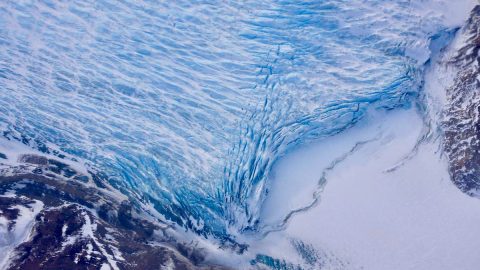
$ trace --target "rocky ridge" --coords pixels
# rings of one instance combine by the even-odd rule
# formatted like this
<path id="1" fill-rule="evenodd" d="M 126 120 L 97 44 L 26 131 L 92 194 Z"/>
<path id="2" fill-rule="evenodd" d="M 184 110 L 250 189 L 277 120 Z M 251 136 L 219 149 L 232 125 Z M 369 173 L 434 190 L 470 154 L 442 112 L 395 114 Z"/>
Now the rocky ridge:
<path id="1" fill-rule="evenodd" d="M 170 235 L 171 225 L 147 215 L 127 197 L 111 188 L 104 176 L 89 171 L 85 173 L 78 169 L 65 159 L 39 153 L 23 154 L 15 156 L 0 151 L 0 254 L 6 254 L 0 257 L 0 269 L 180 269 L 227 269 L 224 267 L 206 264 L 204 251 L 189 244 L 180 242 Z"/>
<path id="2" fill-rule="evenodd" d="M 455 54 L 448 64 L 454 66 L 458 71 L 451 87 L 447 89 L 447 103 L 445 111 L 445 119 L 443 124 L 445 132 L 444 148 L 449 160 L 449 169 L 452 180 L 459 189 L 468 194 L 474 196 L 480 196 L 480 54 L 480 6 L 476 6 L 472 11 L 469 19 L 459 34 L 462 41 L 462 46 Z"/>

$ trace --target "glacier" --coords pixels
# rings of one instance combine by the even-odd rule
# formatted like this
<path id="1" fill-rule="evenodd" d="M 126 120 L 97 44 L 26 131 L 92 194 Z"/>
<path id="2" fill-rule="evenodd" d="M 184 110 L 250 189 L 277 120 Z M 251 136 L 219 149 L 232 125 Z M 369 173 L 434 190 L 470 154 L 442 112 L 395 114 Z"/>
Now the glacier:
<path id="1" fill-rule="evenodd" d="M 459 66 L 445 64 L 467 43 L 465 27 L 476 28 L 467 20 L 477 1 L 416 0 L 234 1 L 109 1 L 5 1 L 0 4 L 0 139 L 0 172 L 9 177 L 39 165 L 55 167 L 59 176 L 81 182 L 88 188 L 98 187 L 115 202 L 130 201 L 148 221 L 169 227 L 168 234 L 207 251 L 206 261 L 241 269 L 394 269 L 474 269 L 479 246 L 471 240 L 479 237 L 477 213 L 480 209 L 475 189 L 462 185 L 462 149 L 448 147 L 458 143 L 454 132 L 467 135 L 460 122 L 445 118 L 447 114 L 468 118 L 471 114 L 463 114 L 463 104 L 451 104 L 448 95 L 454 96 L 451 86 L 462 80 L 454 77 L 465 59 L 457 60 Z M 104 267 L 116 266 L 116 254 L 102 251 L 109 258 Z M 30 154 L 45 157 L 45 164 L 27 162 Z M 470 180 L 476 177 L 476 164 L 473 160 L 467 167 L 473 170 Z M 79 216 L 92 223 L 97 216 L 83 213 Z M 446 124 L 454 133 L 444 133 Z M 473 101 L 469 106 L 473 112 L 477 103 Z"/>

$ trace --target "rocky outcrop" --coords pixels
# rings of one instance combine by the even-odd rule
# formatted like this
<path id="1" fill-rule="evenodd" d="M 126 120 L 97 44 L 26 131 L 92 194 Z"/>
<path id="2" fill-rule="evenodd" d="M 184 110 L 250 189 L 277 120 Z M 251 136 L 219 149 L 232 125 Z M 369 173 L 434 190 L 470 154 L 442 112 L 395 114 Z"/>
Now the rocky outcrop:
<path id="1" fill-rule="evenodd" d="M 453 86 L 447 89 L 447 105 L 444 124 L 445 132 L 445 151 L 449 159 L 449 169 L 453 182 L 463 191 L 473 196 L 480 196 L 480 57 L 479 53 L 480 49 L 480 6 L 476 6 L 473 10 L 469 19 L 459 35 L 462 40 L 462 46 L 450 62 L 453 65 L 457 68 L 458 72 L 455 77 Z"/>
<path id="2" fill-rule="evenodd" d="M 0 171 L 0 268 L 11 269 L 227 269 L 223 267 L 205 264 L 203 251 L 191 247 L 176 240 L 169 236 L 169 225 L 144 215 L 140 211 L 128 198 L 105 188 L 109 184 L 100 176 L 89 172 L 89 175 L 82 174 L 61 160 L 35 154 L 21 156 L 16 166 L 4 166 Z"/>

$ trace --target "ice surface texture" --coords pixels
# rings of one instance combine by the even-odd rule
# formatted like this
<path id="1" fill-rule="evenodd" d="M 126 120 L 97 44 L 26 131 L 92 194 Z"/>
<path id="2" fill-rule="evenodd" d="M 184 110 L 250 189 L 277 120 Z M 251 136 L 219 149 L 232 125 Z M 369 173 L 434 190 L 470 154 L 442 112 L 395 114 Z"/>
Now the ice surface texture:
<path id="1" fill-rule="evenodd" d="M 268 179 L 273 163 L 299 145 L 337 133 L 357 122 L 369 108 L 392 108 L 409 105 L 409 96 L 415 96 L 421 83 L 420 73 L 429 55 L 429 37 L 456 25 L 443 14 L 449 1 L 370 1 L 366 0 L 332 1 L 128 1 L 45 1 L 1 1 L 0 6 L 0 126 L 6 137 L 31 138 L 38 145 L 53 145 L 91 166 L 99 168 L 109 176 L 112 183 L 131 197 L 152 204 L 167 219 L 200 233 L 219 235 L 256 230 L 261 205 L 268 192 Z"/>

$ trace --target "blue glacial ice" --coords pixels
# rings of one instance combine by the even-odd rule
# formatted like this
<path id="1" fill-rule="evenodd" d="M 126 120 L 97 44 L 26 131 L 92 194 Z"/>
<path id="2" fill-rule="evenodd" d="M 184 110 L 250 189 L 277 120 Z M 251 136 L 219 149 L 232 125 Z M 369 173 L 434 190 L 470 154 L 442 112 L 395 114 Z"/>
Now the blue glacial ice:
<path id="1" fill-rule="evenodd" d="M 462 21 L 451 11 L 446 15 L 452 4 L 447 1 L 396 0 L 250 1 L 190 0 L 167 1 L 144 0 L 59 1 L 44 0 L 40 1 L 1 1 L 0 6 L 0 127 L 5 137 L 30 138 L 37 145 L 55 146 L 94 169 L 105 173 L 113 185 L 129 196 L 154 207 L 164 218 L 197 233 L 221 238 L 259 232 L 262 206 L 269 193 L 272 168 L 283 157 L 301 146 L 333 136 L 355 125 L 369 110 L 407 108 L 415 104 L 423 83 L 423 72 L 431 52 L 430 41 L 437 36 L 455 31 Z M 471 1 L 459 1 L 456 7 L 463 12 L 472 6 Z"/>

